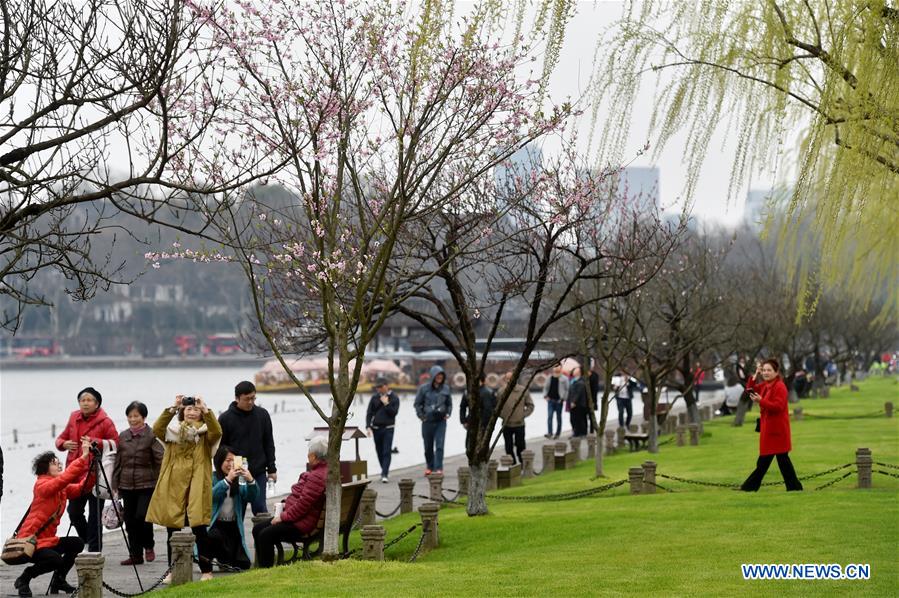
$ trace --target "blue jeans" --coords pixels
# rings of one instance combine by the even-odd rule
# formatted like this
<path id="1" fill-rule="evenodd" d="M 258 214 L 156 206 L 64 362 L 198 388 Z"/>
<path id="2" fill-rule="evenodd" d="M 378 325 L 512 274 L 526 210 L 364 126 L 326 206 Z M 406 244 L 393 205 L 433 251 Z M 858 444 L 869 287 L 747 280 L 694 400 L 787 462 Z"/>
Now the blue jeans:
<path id="1" fill-rule="evenodd" d="M 266 513 L 268 512 L 266 501 L 267 475 L 264 471 L 259 473 L 259 475 L 253 474 L 254 481 L 257 487 L 257 494 L 255 499 L 250 504 L 253 514 Z"/>
<path id="2" fill-rule="evenodd" d="M 446 421 L 442 418 L 440 421 L 434 422 L 427 421 L 422 423 L 422 434 L 424 442 L 426 465 L 427 469 L 434 471 L 443 469 L 444 443 L 446 428 Z"/>
<path id="3" fill-rule="evenodd" d="M 554 416 L 556 420 L 556 431 L 555 435 L 557 436 L 561 433 L 563 401 L 559 400 L 555 400 L 549 399 L 547 402 L 547 435 L 553 435 L 552 421 Z"/>
<path id="4" fill-rule="evenodd" d="M 629 427 L 632 419 L 633 414 L 632 399 L 628 399 L 616 398 L 616 402 L 618 410 L 618 419 L 620 427 Z M 625 419 L 625 411 L 626 413 L 626 422 Z"/>
<path id="5" fill-rule="evenodd" d="M 381 476 L 386 477 L 388 476 L 392 455 L 392 450 L 394 431 L 393 427 L 386 427 L 382 428 L 373 429 L 373 437 L 378 458 L 381 469 Z"/>

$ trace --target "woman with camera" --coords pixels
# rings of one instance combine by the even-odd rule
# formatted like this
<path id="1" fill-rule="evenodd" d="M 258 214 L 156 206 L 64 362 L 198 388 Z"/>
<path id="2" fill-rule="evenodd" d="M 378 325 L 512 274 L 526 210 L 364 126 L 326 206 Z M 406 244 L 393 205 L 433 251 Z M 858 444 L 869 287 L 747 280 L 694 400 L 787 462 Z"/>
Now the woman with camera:
<path id="1" fill-rule="evenodd" d="M 112 486 L 116 489 L 124 504 L 124 521 L 127 532 L 130 554 L 128 559 L 121 561 L 120 565 L 142 564 L 145 560 L 152 563 L 155 559 L 155 543 L 152 523 L 146 521 L 147 510 L 156 484 L 164 454 L 164 448 L 160 441 L 154 436 L 153 431 L 145 422 L 148 412 L 146 405 L 135 400 L 126 407 L 126 416 L 130 427 L 119 433 L 120 440 L 112 477 Z"/>
<path id="2" fill-rule="evenodd" d="M 173 406 L 164 410 L 153 425 L 153 433 L 166 445 L 159 477 L 147 513 L 147 520 L 167 527 L 169 542 L 173 533 L 188 525 L 195 534 L 202 580 L 212 579 L 212 563 L 204 556 L 208 554 L 206 529 L 212 518 L 212 455 L 222 435 L 222 431 L 216 418 L 200 398 L 177 395 Z M 171 564 L 171 545 L 168 541 L 168 560 Z"/>
<path id="3" fill-rule="evenodd" d="M 758 491 L 772 460 L 776 457 L 787 491 L 799 491 L 804 489 L 797 477 L 788 453 L 791 449 L 791 437 L 788 406 L 788 391 L 779 373 L 780 365 L 776 359 L 768 359 L 758 365 L 755 376 L 748 379 L 746 389 L 751 400 L 759 405 L 761 414 L 760 425 L 760 450 L 756 468 L 741 486 L 742 491 Z"/>
<path id="4" fill-rule="evenodd" d="M 221 563 L 242 569 L 250 569 L 251 562 L 245 542 L 243 521 L 247 503 L 252 503 L 257 495 L 258 487 L 242 459 L 239 465 L 235 462 L 238 458 L 230 447 L 220 446 L 213 459 L 214 470 L 212 492 L 212 517 L 207 534 L 209 539 L 208 546 L 211 552 L 207 555 L 210 559 L 215 558 Z"/>
<path id="5" fill-rule="evenodd" d="M 53 572 L 49 590 L 53 594 L 60 592 L 69 594 L 77 589 L 66 582 L 66 577 L 73 565 L 76 556 L 84 547 L 84 542 L 78 537 L 57 537 L 56 532 L 61 517 L 65 510 L 67 500 L 81 496 L 89 466 L 90 439 L 84 438 L 80 444 L 80 455 L 73 459 L 65 469 L 53 452 L 42 453 L 33 460 L 33 471 L 37 478 L 33 491 L 33 500 L 25 517 L 17 530 L 17 538 L 28 538 L 33 536 L 36 543 L 35 550 L 29 560 L 31 564 L 13 583 L 19 597 L 31 597 L 30 580 L 48 572 Z"/>

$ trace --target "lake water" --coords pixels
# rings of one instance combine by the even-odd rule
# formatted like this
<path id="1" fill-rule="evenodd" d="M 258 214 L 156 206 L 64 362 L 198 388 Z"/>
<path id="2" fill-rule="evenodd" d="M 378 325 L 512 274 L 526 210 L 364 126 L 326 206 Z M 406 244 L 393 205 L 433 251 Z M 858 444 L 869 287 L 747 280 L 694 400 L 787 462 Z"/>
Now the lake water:
<path id="1" fill-rule="evenodd" d="M 253 380 L 254 368 L 212 368 L 49 370 L 17 370 L 0 372 L 0 436 L 5 459 L 4 493 L 0 507 L 0 537 L 7 538 L 13 531 L 31 500 L 34 477 L 31 471 L 31 460 L 41 452 L 55 449 L 51 426 L 55 424 L 57 434 L 61 433 L 71 412 L 77 408 L 76 392 L 87 386 L 94 386 L 103 396 L 103 408 L 121 431 L 127 427 L 124 409 L 131 401 L 138 400 L 148 405 L 150 425 L 161 410 L 172 404 L 175 394 L 200 395 L 217 412 L 225 410 L 233 399 L 233 388 L 240 380 Z M 286 493 L 306 466 L 306 438 L 315 426 L 324 426 L 304 396 L 297 394 L 260 394 L 256 403 L 268 410 L 272 418 L 279 478 L 275 493 Z M 402 395 L 394 443 L 399 452 L 392 457 L 392 469 L 424 463 L 420 426 L 412 407 L 413 395 Z M 465 429 L 458 423 L 457 412 L 460 394 L 454 392 L 454 412 L 447 429 L 445 452 L 447 456 L 464 453 Z M 541 397 L 534 393 L 536 411 L 528 421 L 527 437 L 541 436 L 545 431 L 546 406 Z M 376 475 L 378 467 L 372 440 L 359 440 L 361 458 L 368 461 L 370 474 Z M 368 396 L 354 404 L 347 425 L 364 426 Z M 343 459 L 354 459 L 355 453 L 354 441 L 344 444 L 342 455 Z M 642 403 L 635 397 L 634 413 L 641 413 Z M 609 420 L 618 417 L 613 403 L 610 408 Z M 64 517 L 60 527 L 63 534 L 68 527 L 68 518 Z M 563 429 L 569 429 L 567 414 L 563 414 Z M 18 430 L 18 443 L 13 443 L 13 430 Z M 327 395 L 319 395 L 323 402 L 327 413 Z"/>

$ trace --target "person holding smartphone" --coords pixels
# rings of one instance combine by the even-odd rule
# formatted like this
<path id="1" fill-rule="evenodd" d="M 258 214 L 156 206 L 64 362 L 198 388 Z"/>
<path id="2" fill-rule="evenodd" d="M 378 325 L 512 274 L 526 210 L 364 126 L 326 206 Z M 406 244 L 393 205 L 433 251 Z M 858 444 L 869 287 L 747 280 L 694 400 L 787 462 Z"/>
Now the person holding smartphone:
<path id="1" fill-rule="evenodd" d="M 741 486 L 741 490 L 749 492 L 759 490 L 763 479 L 772 461 L 776 457 L 787 491 L 802 491 L 803 487 L 797 476 L 789 455 L 791 448 L 791 437 L 788 407 L 788 392 L 780 374 L 780 363 L 775 359 L 768 359 L 758 365 L 755 376 L 748 379 L 746 388 L 750 399 L 760 407 L 761 416 L 760 420 L 759 455 L 756 468 Z"/>
<path id="2" fill-rule="evenodd" d="M 381 469 L 381 482 L 387 484 L 392 454 L 392 449 L 395 425 L 395 420 L 400 404 L 399 397 L 389 389 L 388 382 L 385 378 L 378 378 L 375 383 L 375 392 L 370 399 L 366 415 L 366 425 L 368 436 L 373 436 L 376 451 Z"/>
<path id="3" fill-rule="evenodd" d="M 212 492 L 212 516 L 207 534 L 210 541 L 207 543 L 210 551 L 208 558 L 215 558 L 221 563 L 245 570 L 250 568 L 251 560 L 246 546 L 243 522 L 247 504 L 252 502 L 256 497 L 258 489 L 253 476 L 246 468 L 246 464 L 234 454 L 234 449 L 224 445 L 219 447 L 213 459 L 214 470 Z"/>

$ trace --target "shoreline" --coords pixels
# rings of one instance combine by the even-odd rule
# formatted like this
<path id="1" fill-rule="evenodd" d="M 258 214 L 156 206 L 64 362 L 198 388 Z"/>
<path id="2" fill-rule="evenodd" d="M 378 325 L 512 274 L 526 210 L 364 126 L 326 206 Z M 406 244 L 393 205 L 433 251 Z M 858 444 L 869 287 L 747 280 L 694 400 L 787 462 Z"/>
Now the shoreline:
<path id="1" fill-rule="evenodd" d="M 17 359 L 0 358 L 0 370 L 62 369 L 93 368 L 145 368 L 176 367 L 180 368 L 199 367 L 262 367 L 269 358 L 248 355 L 238 356 L 182 356 L 173 355 L 160 357 L 122 356 L 109 356 L 37 357 Z"/>

